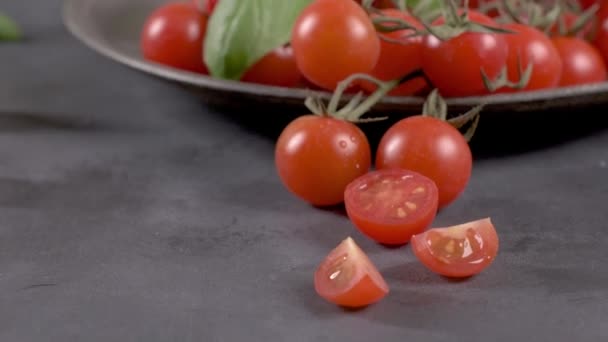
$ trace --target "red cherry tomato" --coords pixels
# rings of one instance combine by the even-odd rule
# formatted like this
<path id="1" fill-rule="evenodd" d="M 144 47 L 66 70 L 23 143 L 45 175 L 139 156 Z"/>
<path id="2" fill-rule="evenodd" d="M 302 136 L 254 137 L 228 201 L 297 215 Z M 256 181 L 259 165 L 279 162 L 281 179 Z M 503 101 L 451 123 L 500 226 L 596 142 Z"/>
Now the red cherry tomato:
<path id="1" fill-rule="evenodd" d="M 500 12 L 497 8 L 493 8 L 489 9 L 486 12 L 486 7 L 487 7 L 491 5 L 494 5 L 499 2 L 496 0 L 469 0 L 469 8 L 474 9 L 486 15 L 491 18 L 495 18 L 500 16 Z"/>
<path id="2" fill-rule="evenodd" d="M 373 4 L 371 5 L 375 8 L 383 9 L 388 8 L 396 8 L 395 3 L 391 0 L 374 0 Z M 362 0 L 355 0 L 357 3 L 362 4 Z"/>
<path id="3" fill-rule="evenodd" d="M 294 87 L 300 83 L 301 75 L 297 67 L 293 53 L 293 49 L 289 46 L 277 48 L 268 54 L 250 68 L 242 77 L 242 81 L 247 82 L 286 87 Z"/>
<path id="4" fill-rule="evenodd" d="M 326 89 L 331 90 L 335 89 L 338 83 L 352 74 L 357 73 L 368 73 L 372 71 L 378 60 L 380 53 L 380 42 L 374 26 L 366 13 L 361 7 L 351 0 L 315 0 L 305 8 L 298 18 L 293 28 L 291 41 L 294 51 L 297 64 L 302 74 L 312 82 Z"/>
<path id="5" fill-rule="evenodd" d="M 219 1 L 220 0 L 193 0 L 193 3 L 204 13 L 208 15 L 211 15 L 217 5 Z"/>
<path id="6" fill-rule="evenodd" d="M 390 169 L 371 172 L 357 179 L 348 186 L 345 192 L 345 206 L 349 217 L 355 226 L 364 234 L 377 242 L 388 245 L 398 245 L 407 243 L 413 235 L 423 232 L 433 221 L 437 212 L 438 200 L 438 191 L 434 182 L 428 178 L 417 173 L 402 169 Z"/>
<path id="7" fill-rule="evenodd" d="M 381 39 L 381 50 L 379 60 L 371 75 L 376 78 L 382 80 L 387 81 L 399 78 L 417 70 L 421 70 L 421 63 L 422 37 L 402 38 L 407 35 L 413 33 L 411 30 L 402 30 L 389 33 L 381 33 L 381 35 L 393 40 L 399 40 L 399 43 Z M 415 95 L 425 90 L 428 86 L 424 78 L 420 77 L 404 83 L 390 92 L 389 95 L 402 96 Z M 401 19 L 416 28 L 422 29 L 423 27 L 416 18 L 404 12 L 394 9 L 387 9 L 381 11 L 384 16 Z M 372 92 L 378 88 L 375 84 L 368 82 L 360 82 L 361 86 L 368 92 Z"/>
<path id="8" fill-rule="evenodd" d="M 300 117 L 289 124 L 280 135 L 275 150 L 275 161 L 278 173 L 285 186 L 295 195 L 316 206 L 323 206 L 336 205 L 342 203 L 344 198 L 344 192 L 348 184 L 368 171 L 371 163 L 371 152 L 368 140 L 364 133 L 354 124 L 343 120 L 313 115 Z"/>
<path id="9" fill-rule="evenodd" d="M 507 62 L 508 68 L 508 76 L 510 81 L 515 82 L 519 81 L 518 70 L 518 57 L 523 70 L 531 63 L 533 67 L 532 75 L 527 85 L 523 90 L 545 89 L 557 87 L 560 80 L 562 69 L 562 65 L 561 58 L 557 50 L 549 38 L 542 32 L 530 26 L 514 23 L 505 25 L 505 29 L 516 32 L 515 34 L 504 34 L 509 46 L 509 53 Z M 500 92 L 511 92 L 516 90 L 508 88 L 502 88 Z"/>
<path id="10" fill-rule="evenodd" d="M 446 228 L 434 228 L 413 237 L 411 241 L 413 252 L 422 264 L 435 273 L 448 277 L 461 278 L 473 276 L 481 272 L 494 262 L 498 252 L 499 240 L 495 229 L 490 219 L 488 218 Z"/>
<path id="11" fill-rule="evenodd" d="M 419 116 L 414 116 L 402 120 L 393 125 L 383 136 L 378 147 L 375 164 L 377 169 L 400 168 L 415 171 L 433 180 L 437 186 L 439 198 L 439 208 L 443 208 L 455 200 L 464 190 L 470 178 L 472 170 L 472 154 L 467 142 L 459 131 L 449 124 L 436 118 Z"/>
<path id="12" fill-rule="evenodd" d="M 589 20 L 583 27 L 583 28 L 574 35 L 579 38 L 585 39 L 592 36 L 594 29 L 594 20 Z M 577 14 L 570 12 L 565 12 L 562 17 L 566 31 L 569 31 L 574 25 L 579 16 Z M 561 36 L 560 30 L 559 23 L 557 22 L 549 29 L 549 34 L 552 36 Z"/>
<path id="13" fill-rule="evenodd" d="M 356 243 L 353 239 L 349 237 L 343 241 L 333 250 L 327 256 L 321 263 L 314 274 L 314 284 L 317 294 L 329 302 L 345 307 L 354 308 L 364 307 L 377 302 L 384 298 L 390 292 L 389 287 L 380 273 L 365 253 Z"/>
<path id="14" fill-rule="evenodd" d="M 208 72 L 203 60 L 203 42 L 205 37 L 207 25 L 207 17 L 199 12 L 191 3 L 182 3 L 178 2 L 165 5 L 153 12 L 147 20 L 144 26 L 141 38 L 141 49 L 144 57 L 151 61 L 181 69 L 205 74 Z"/>
<path id="15" fill-rule="evenodd" d="M 495 79 L 506 64 L 508 53 L 508 46 L 503 34 L 466 32 L 443 42 L 433 35 L 426 35 L 423 40 L 422 57 L 422 66 L 426 75 L 444 97 L 460 97 L 489 94 L 482 79 L 481 69 L 491 79 Z M 470 10 L 469 15 L 470 20 L 481 24 L 498 26 L 491 18 Z M 442 17 L 435 24 L 443 23 Z"/>
<path id="16" fill-rule="evenodd" d="M 589 84 L 602 82 L 606 80 L 606 66 L 598 50 L 591 44 L 581 39 L 573 37 L 555 37 L 552 40 L 562 60 L 563 68 L 560 82 L 560 86 L 565 86 Z"/>
<path id="17" fill-rule="evenodd" d="M 596 35 L 593 41 L 593 44 L 598 50 L 602 56 L 604 61 L 607 66 L 608 64 L 608 2 L 602 2 L 599 10 L 597 13 L 597 19 L 598 23 Z"/>

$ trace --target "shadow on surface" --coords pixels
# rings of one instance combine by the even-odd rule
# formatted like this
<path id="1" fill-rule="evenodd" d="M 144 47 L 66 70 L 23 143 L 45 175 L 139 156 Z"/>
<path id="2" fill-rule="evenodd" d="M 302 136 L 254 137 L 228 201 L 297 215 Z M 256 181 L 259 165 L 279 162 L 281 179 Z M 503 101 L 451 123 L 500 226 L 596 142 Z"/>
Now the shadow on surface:
<path id="1" fill-rule="evenodd" d="M 472 151 L 478 159 L 506 156 L 539 150 L 576 140 L 608 129 L 608 116 L 603 114 L 601 108 L 580 108 L 574 109 L 566 108 L 562 111 L 530 113 L 489 113 L 484 116 L 483 111 L 479 127 L 476 134 L 471 143 Z M 273 107 L 269 106 L 262 106 L 246 109 L 238 108 L 237 104 L 229 105 L 221 105 L 211 104 L 201 101 L 202 105 L 214 109 L 214 113 L 221 113 L 222 117 L 234 122 L 244 129 L 249 130 L 273 140 L 277 139 L 283 129 L 288 123 L 299 115 L 309 113 L 303 105 L 300 113 L 290 112 L 279 105 Z M 367 135 L 374 150 L 385 131 L 401 117 L 394 116 L 385 121 L 360 125 Z"/>
<path id="2" fill-rule="evenodd" d="M 48 130 L 67 131 L 97 131 L 106 128 L 98 122 L 84 116 L 71 115 L 56 113 L 13 112 L 0 112 L 0 133 L 7 132 L 20 132 Z"/>

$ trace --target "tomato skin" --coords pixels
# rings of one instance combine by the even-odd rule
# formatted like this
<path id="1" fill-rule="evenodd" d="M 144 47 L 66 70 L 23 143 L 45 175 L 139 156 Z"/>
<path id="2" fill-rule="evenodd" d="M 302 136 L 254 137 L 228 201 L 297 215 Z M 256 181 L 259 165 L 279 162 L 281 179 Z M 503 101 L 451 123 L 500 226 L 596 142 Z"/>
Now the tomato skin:
<path id="1" fill-rule="evenodd" d="M 593 45 L 597 48 L 601 55 L 604 61 L 605 65 L 608 65 L 608 2 L 602 2 L 601 6 L 597 13 L 597 17 L 598 23 L 596 35 L 593 41 Z"/>
<path id="2" fill-rule="evenodd" d="M 562 60 L 563 68 L 560 82 L 560 86 L 567 86 L 589 84 L 602 82 L 606 80 L 606 66 L 598 50 L 591 44 L 581 39 L 573 37 L 556 37 L 552 39 L 554 45 L 559 53 Z"/>
<path id="3" fill-rule="evenodd" d="M 293 49 L 289 46 L 286 46 L 275 49 L 264 57 L 247 70 L 241 80 L 245 82 L 287 87 L 294 87 L 298 85 L 301 78 L 301 75 L 297 67 L 293 53 Z"/>
<path id="4" fill-rule="evenodd" d="M 368 171 L 371 164 L 371 150 L 367 138 L 360 128 L 349 122 L 338 119 L 313 115 L 299 117 L 293 121 L 284 129 L 279 138 L 275 150 L 275 162 L 278 173 L 284 185 L 294 194 L 315 206 L 328 206 L 340 204 L 344 199 L 344 192 L 348 184 Z"/>
<path id="5" fill-rule="evenodd" d="M 302 11 L 293 28 L 291 43 L 293 47 L 297 64 L 302 74 L 312 82 L 327 90 L 334 90 L 340 81 L 355 73 L 370 73 L 375 66 L 380 54 L 380 42 L 374 26 L 366 13 L 361 7 L 351 0 L 315 0 Z"/>
<path id="6" fill-rule="evenodd" d="M 401 245 L 409 242 L 413 235 L 423 232 L 434 220 L 438 206 L 438 191 L 434 182 L 428 178 L 412 171 L 400 169 L 391 169 L 371 172 L 350 183 L 345 192 L 345 205 L 347 213 L 352 222 L 363 234 L 377 242 L 388 245 Z M 372 202 L 366 201 L 367 197 L 373 197 Z M 387 196 L 394 196 L 389 203 Z M 413 208 L 407 208 L 408 203 Z M 396 214 L 401 213 L 403 218 Z"/>
<path id="7" fill-rule="evenodd" d="M 505 29 L 516 32 L 515 34 L 504 34 L 509 46 L 509 53 L 507 62 L 508 68 L 508 76 L 510 81 L 515 82 L 519 82 L 518 67 L 518 56 L 520 56 L 521 65 L 524 71 L 528 65 L 532 62 L 533 69 L 531 77 L 527 85 L 523 90 L 530 90 L 554 88 L 558 86 L 560 81 L 562 69 L 562 63 L 560 55 L 550 39 L 542 32 L 530 26 L 514 23 L 504 25 Z M 499 92 L 514 92 L 518 90 L 507 88 L 503 88 Z"/>
<path id="8" fill-rule="evenodd" d="M 447 40 L 442 41 L 432 35 L 426 35 L 423 40 L 422 57 L 422 67 L 425 73 L 443 97 L 462 97 L 489 94 L 484 84 L 481 74 L 482 69 L 490 79 L 495 79 L 506 64 L 508 53 L 508 46 L 503 34 L 466 32 Z M 469 17 L 471 21 L 488 25 L 497 25 L 491 18 L 470 10 Z M 443 18 L 439 19 L 435 24 L 442 24 Z"/>
<path id="9" fill-rule="evenodd" d="M 377 151 L 375 165 L 377 169 L 400 168 L 417 172 L 433 180 L 438 188 L 439 201 L 438 206 L 442 208 L 453 202 L 464 190 L 470 178 L 472 170 L 472 155 L 469 145 L 460 132 L 449 124 L 436 118 L 420 116 L 414 116 L 402 120 L 393 125 L 382 137 Z"/>
<path id="10" fill-rule="evenodd" d="M 370 74 L 374 77 L 381 80 L 387 81 L 399 78 L 415 71 L 421 69 L 421 63 L 422 37 L 403 38 L 403 36 L 413 33 L 411 30 L 402 30 L 388 33 L 380 33 L 380 35 L 394 40 L 399 40 L 400 43 L 391 42 L 381 39 L 381 45 L 379 61 L 374 69 Z M 419 77 L 410 81 L 406 82 L 389 92 L 389 95 L 398 96 L 406 96 L 415 95 L 423 91 L 428 87 L 427 83 L 423 77 Z M 419 29 L 423 28 L 422 24 L 414 17 L 406 13 L 396 9 L 386 9 L 381 11 L 382 15 L 393 18 L 398 18 Z M 361 87 L 368 92 L 372 92 L 378 88 L 375 84 L 368 82 L 361 82 Z"/>
<path id="11" fill-rule="evenodd" d="M 435 273 L 448 277 L 457 278 L 465 278 L 478 274 L 491 265 L 497 256 L 499 247 L 499 239 L 491 219 L 487 218 L 451 227 L 441 228 L 434 228 L 413 237 L 411 243 L 414 254 L 423 265 Z"/>
<path id="12" fill-rule="evenodd" d="M 350 236 L 343 241 L 327 255 L 314 273 L 314 284 L 315 290 L 319 296 L 331 303 L 350 308 L 361 308 L 377 302 L 384 298 L 390 290 L 384 279 L 375 266 Z"/>
<path id="13" fill-rule="evenodd" d="M 219 0 L 193 0 L 193 3 L 204 13 L 208 15 L 211 15 L 219 2 Z"/>
<path id="14" fill-rule="evenodd" d="M 205 74 L 209 73 L 203 61 L 203 44 L 207 27 L 207 17 L 199 12 L 191 3 L 182 3 L 178 2 L 164 5 L 153 12 L 148 18 L 144 26 L 141 37 L 141 50 L 145 59 L 155 62 L 180 69 Z"/>
<path id="15" fill-rule="evenodd" d="M 579 31 L 573 36 L 583 39 L 593 36 L 595 24 L 593 19 L 587 22 L 580 31 Z M 565 12 L 562 16 L 563 21 L 566 29 L 568 31 L 573 27 L 575 23 L 578 18 L 577 14 L 570 12 Z M 561 36 L 559 27 L 559 23 L 555 23 L 549 30 L 549 35 L 553 37 Z"/>

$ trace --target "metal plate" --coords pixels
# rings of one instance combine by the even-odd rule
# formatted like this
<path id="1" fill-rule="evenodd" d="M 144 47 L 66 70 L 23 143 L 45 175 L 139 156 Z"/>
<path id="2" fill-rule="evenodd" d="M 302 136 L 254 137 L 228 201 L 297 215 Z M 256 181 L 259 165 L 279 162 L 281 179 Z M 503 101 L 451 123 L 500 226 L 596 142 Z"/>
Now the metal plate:
<path id="1" fill-rule="evenodd" d="M 282 111 L 295 110 L 300 112 L 305 111 L 303 100 L 311 93 L 304 89 L 293 89 L 252 84 L 216 79 L 147 62 L 141 56 L 139 50 L 139 34 L 145 20 L 154 8 L 165 2 L 164 0 L 67 0 L 64 5 L 64 21 L 71 32 L 82 41 L 96 51 L 116 61 L 149 74 L 177 83 L 193 90 L 211 103 L 233 107 L 264 106 L 272 111 Z M 597 107 L 608 103 L 608 82 L 600 84 L 514 94 L 503 94 L 480 97 L 456 98 L 447 100 L 452 113 L 464 111 L 481 102 L 487 103 L 483 113 L 494 113 L 510 114 L 519 113 L 550 113 L 554 111 L 567 112 L 592 106 Z M 374 113 L 402 116 L 412 114 L 419 114 L 424 99 L 412 97 L 385 97 L 374 109 Z"/>

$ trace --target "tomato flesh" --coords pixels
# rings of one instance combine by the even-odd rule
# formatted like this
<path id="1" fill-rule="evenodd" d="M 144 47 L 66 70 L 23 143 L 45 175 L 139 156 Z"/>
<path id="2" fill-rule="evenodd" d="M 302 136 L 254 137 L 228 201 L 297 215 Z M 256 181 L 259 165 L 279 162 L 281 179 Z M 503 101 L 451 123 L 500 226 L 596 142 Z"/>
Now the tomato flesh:
<path id="1" fill-rule="evenodd" d="M 170 3 L 159 8 L 150 15 L 144 26 L 141 37 L 141 48 L 144 58 L 151 61 L 180 69 L 205 74 L 209 73 L 203 61 L 203 42 L 206 34 L 207 24 L 207 16 L 202 13 L 191 3 Z"/>
<path id="2" fill-rule="evenodd" d="M 498 253 L 499 239 L 491 219 L 487 218 L 454 226 L 443 228 L 434 228 L 413 237 L 411 242 L 413 251 L 422 264 L 435 273 L 448 277 L 461 278 L 473 276 L 481 272 L 493 263 Z"/>
<path id="3" fill-rule="evenodd" d="M 352 238 L 348 237 L 329 253 L 316 270 L 314 276 L 314 284 L 317 294 L 329 302 L 343 307 L 356 308 L 364 307 L 377 302 L 384 298 L 389 292 L 389 287 L 380 273 L 365 253 Z"/>
<path id="4" fill-rule="evenodd" d="M 438 205 L 438 189 L 432 180 L 415 172 L 402 169 L 391 169 L 371 172 L 357 179 L 348 186 L 345 192 L 345 206 L 349 217 L 353 223 L 363 234 L 380 243 L 390 245 L 398 245 L 407 243 L 413 235 L 422 232 L 431 224 L 435 217 Z"/>
<path id="5" fill-rule="evenodd" d="M 371 150 L 366 135 L 353 123 L 338 119 L 313 115 L 306 115 L 292 121 L 282 132 L 277 142 L 275 150 L 275 162 L 278 173 L 284 185 L 295 195 L 316 206 L 327 206 L 341 204 L 344 199 L 344 192 L 348 184 L 368 171 L 371 165 Z"/>

